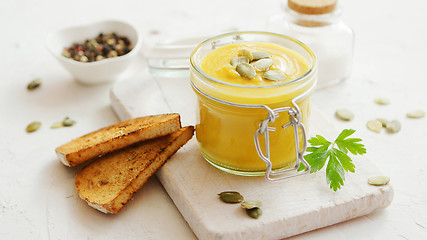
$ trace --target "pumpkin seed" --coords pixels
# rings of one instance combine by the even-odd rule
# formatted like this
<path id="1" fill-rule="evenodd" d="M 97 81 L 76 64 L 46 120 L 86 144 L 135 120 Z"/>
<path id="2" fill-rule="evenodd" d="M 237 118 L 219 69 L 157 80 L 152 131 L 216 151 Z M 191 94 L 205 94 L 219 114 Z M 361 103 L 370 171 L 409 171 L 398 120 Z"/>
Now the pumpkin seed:
<path id="1" fill-rule="evenodd" d="M 247 215 L 253 218 L 257 218 L 256 219 L 260 217 L 262 215 L 262 211 L 261 208 L 255 207 L 256 208 L 246 209 L 246 211 Z"/>
<path id="2" fill-rule="evenodd" d="M 425 115 L 425 111 L 421 110 L 415 110 L 411 111 L 406 114 L 408 118 L 423 118 Z"/>
<path id="3" fill-rule="evenodd" d="M 53 129 L 59 128 L 63 127 L 63 122 L 56 122 L 52 124 L 51 127 Z"/>
<path id="4" fill-rule="evenodd" d="M 272 56 L 268 53 L 264 52 L 255 52 L 251 55 L 253 55 L 253 61 L 256 61 L 262 59 L 269 58 Z"/>
<path id="5" fill-rule="evenodd" d="M 386 105 L 390 104 L 390 100 L 386 98 L 380 97 L 381 98 L 377 98 L 373 101 L 376 101 L 374 102 L 380 105 Z"/>
<path id="6" fill-rule="evenodd" d="M 245 78 L 251 79 L 255 77 L 256 75 L 256 71 L 254 67 L 248 63 L 241 63 L 237 65 L 236 70 L 239 74 L 241 76 Z"/>
<path id="7" fill-rule="evenodd" d="M 41 83 L 41 78 L 37 78 L 35 79 L 28 84 L 27 87 L 28 90 L 33 90 L 39 87 L 40 87 Z"/>
<path id="8" fill-rule="evenodd" d="M 238 64 L 243 63 L 249 63 L 249 59 L 248 58 L 244 56 L 239 56 L 241 57 L 234 57 L 230 62 L 230 64 L 234 67 L 236 67 Z"/>
<path id="9" fill-rule="evenodd" d="M 335 115 L 340 119 L 344 121 L 350 121 L 354 118 L 354 114 L 349 110 L 345 109 L 338 109 L 340 110 L 336 110 Z"/>
<path id="10" fill-rule="evenodd" d="M 33 132 L 39 129 L 41 125 L 41 122 L 35 121 L 31 123 L 26 127 L 26 132 Z"/>
<path id="11" fill-rule="evenodd" d="M 394 120 L 390 122 L 386 125 L 386 128 L 389 132 L 394 133 L 396 133 L 400 131 L 401 127 L 401 123 L 397 120 Z"/>
<path id="12" fill-rule="evenodd" d="M 382 123 L 380 121 L 376 120 L 371 120 L 367 122 L 367 128 L 372 131 L 378 133 L 380 133 L 382 128 Z"/>
<path id="13" fill-rule="evenodd" d="M 262 206 L 262 202 L 260 201 L 243 201 L 241 204 L 242 207 L 246 209 L 250 209 L 258 207 L 261 207 Z"/>
<path id="14" fill-rule="evenodd" d="M 381 122 L 383 128 L 384 127 L 385 128 L 386 127 L 388 123 L 389 123 L 391 122 L 385 119 L 379 118 L 375 120 L 377 120 L 377 121 Z"/>
<path id="15" fill-rule="evenodd" d="M 73 120 L 72 120 L 68 117 L 67 117 L 63 120 L 62 125 L 65 127 L 73 126 L 76 122 Z"/>
<path id="16" fill-rule="evenodd" d="M 248 58 L 250 62 L 251 61 L 253 60 L 253 56 L 251 52 L 247 49 L 240 49 L 238 53 L 238 56 L 244 56 Z"/>
<path id="17" fill-rule="evenodd" d="M 272 59 L 261 59 L 253 62 L 250 64 L 260 71 L 267 71 L 274 62 Z"/>
<path id="18" fill-rule="evenodd" d="M 221 200 L 226 203 L 239 203 L 243 201 L 244 199 L 242 195 L 238 192 L 234 191 L 224 191 L 226 192 L 222 192 L 219 194 L 218 195 Z"/>
<path id="19" fill-rule="evenodd" d="M 264 78 L 268 80 L 275 81 L 281 81 L 286 79 L 286 74 L 278 70 L 269 70 L 265 72 L 264 71 L 263 78 Z"/>
<path id="20" fill-rule="evenodd" d="M 370 177 L 368 180 L 368 184 L 376 186 L 382 186 L 388 184 L 390 180 L 390 178 L 385 176 L 373 176 L 375 177 Z"/>

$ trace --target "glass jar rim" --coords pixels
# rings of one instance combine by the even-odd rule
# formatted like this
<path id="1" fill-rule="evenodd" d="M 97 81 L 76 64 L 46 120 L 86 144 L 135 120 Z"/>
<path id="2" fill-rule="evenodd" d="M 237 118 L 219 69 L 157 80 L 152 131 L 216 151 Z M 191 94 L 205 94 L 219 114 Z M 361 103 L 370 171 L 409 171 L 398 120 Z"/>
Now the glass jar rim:
<path id="1" fill-rule="evenodd" d="M 313 50 L 307 45 L 301 41 L 289 36 L 284 35 L 276 33 L 261 31 L 241 31 L 235 32 L 227 33 L 215 36 L 207 39 L 197 45 L 191 54 L 190 59 L 190 67 L 205 78 L 217 83 L 234 87 L 247 88 L 273 88 L 292 85 L 292 84 L 299 83 L 310 77 L 316 71 L 317 65 L 317 58 Z M 202 46 L 210 42 L 214 42 L 216 40 L 231 36 L 235 36 L 244 35 L 244 34 L 273 36 L 285 39 L 295 43 L 304 49 L 308 53 L 312 60 L 312 63 L 310 67 L 304 74 L 297 78 L 286 82 L 272 85 L 256 86 L 250 86 L 230 83 L 219 80 L 208 75 L 203 71 L 195 61 L 195 56 Z"/>

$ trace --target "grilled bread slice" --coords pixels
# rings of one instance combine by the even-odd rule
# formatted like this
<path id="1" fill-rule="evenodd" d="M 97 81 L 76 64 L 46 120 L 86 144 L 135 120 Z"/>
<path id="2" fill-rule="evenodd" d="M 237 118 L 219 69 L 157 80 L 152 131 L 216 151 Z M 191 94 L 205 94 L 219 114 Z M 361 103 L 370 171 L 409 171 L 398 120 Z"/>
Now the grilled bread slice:
<path id="1" fill-rule="evenodd" d="M 101 129 L 90 133 L 73 140 L 55 149 L 58 157 L 64 165 L 72 167 L 85 162 L 93 158 L 125 147 L 137 142 L 166 135 L 181 129 L 180 115 L 176 113 L 172 114 L 164 114 L 137 118 L 124 121 Z"/>
<path id="2" fill-rule="evenodd" d="M 169 135 L 150 140 L 144 141 L 103 156 L 91 163 L 76 175 L 75 184 L 79 196 L 95 209 L 105 213 L 117 213 L 131 198 L 134 192 L 140 189 L 143 185 L 165 162 L 173 154 L 193 136 L 194 126 L 187 126 Z"/>

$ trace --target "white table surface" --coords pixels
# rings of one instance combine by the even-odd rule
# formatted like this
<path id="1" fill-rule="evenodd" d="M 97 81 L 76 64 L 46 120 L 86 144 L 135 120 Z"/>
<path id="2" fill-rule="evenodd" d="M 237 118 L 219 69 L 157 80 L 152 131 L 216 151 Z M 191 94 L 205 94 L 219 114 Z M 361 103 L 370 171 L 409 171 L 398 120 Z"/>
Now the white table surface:
<path id="1" fill-rule="evenodd" d="M 234 29 L 245 30 L 264 30 L 268 17 L 281 13 L 280 0 L 260 1 L 251 0 L 227 1 L 188 0 L 172 1 L 163 0 L 149 1 L 58 1 L 2 0 L 0 4 L 1 53 L 0 64 L 1 73 L 0 90 L 0 174 L 0 239 L 192 239 L 196 238 L 156 178 L 152 178 L 125 208 L 117 215 L 105 215 L 90 208 L 76 194 L 74 186 L 75 170 L 62 166 L 53 151 L 59 145 L 88 132 L 119 121 L 110 105 L 109 93 L 112 84 L 87 87 L 76 83 L 72 78 L 47 51 L 44 45 L 46 35 L 51 31 L 65 26 L 88 23 L 108 18 L 124 19 L 134 22 L 146 36 L 156 32 L 160 38 L 165 39 L 214 34 Z M 406 112 L 413 109 L 427 110 L 427 79 L 423 73 L 427 65 L 426 1 L 420 0 L 399 1 L 395 0 L 361 1 L 343 0 L 344 18 L 356 33 L 355 62 L 351 78 L 345 83 L 316 91 L 312 99 L 314 103 L 338 128 L 355 128 L 368 149 L 367 156 L 390 177 L 395 190 L 394 200 L 388 208 L 370 215 L 297 236 L 292 239 L 427 239 L 427 164 L 424 147 L 427 143 L 427 119 L 406 119 Z M 379 116 L 402 121 L 402 130 L 396 134 L 369 132 L 365 126 L 366 121 Z M 357 115 L 352 122 L 342 122 L 333 117 L 337 108 L 349 108 Z M 71 128 L 50 129 L 50 125 L 68 116 L 78 122 Z M 26 91 L 26 84 L 37 76 L 43 79 L 42 87 L 32 92 Z M 35 133 L 25 133 L 27 123 L 38 120 L 44 125 Z M 373 103 L 374 97 L 388 97 L 392 102 L 389 106 L 380 106 Z M 130 77 L 141 69 L 135 64 L 122 78 Z"/>

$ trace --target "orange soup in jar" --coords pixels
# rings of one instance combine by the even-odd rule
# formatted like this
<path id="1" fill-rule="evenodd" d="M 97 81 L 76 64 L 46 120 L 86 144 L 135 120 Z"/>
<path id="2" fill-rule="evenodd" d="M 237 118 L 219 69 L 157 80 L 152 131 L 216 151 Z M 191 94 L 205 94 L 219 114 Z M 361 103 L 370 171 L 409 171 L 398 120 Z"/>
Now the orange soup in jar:
<path id="1" fill-rule="evenodd" d="M 203 157 L 210 163 L 216 167 L 227 172 L 242 175 L 264 175 L 267 169 L 274 171 L 294 168 L 299 165 L 298 157 L 305 146 L 304 139 L 305 132 L 303 126 L 307 122 L 309 115 L 310 96 L 317 80 L 317 72 L 316 59 L 312 50 L 304 44 L 290 37 L 266 32 L 239 32 L 214 37 L 205 41 L 196 47 L 191 56 L 190 60 L 191 84 L 198 97 L 198 123 L 196 127 L 196 134 Z"/>

